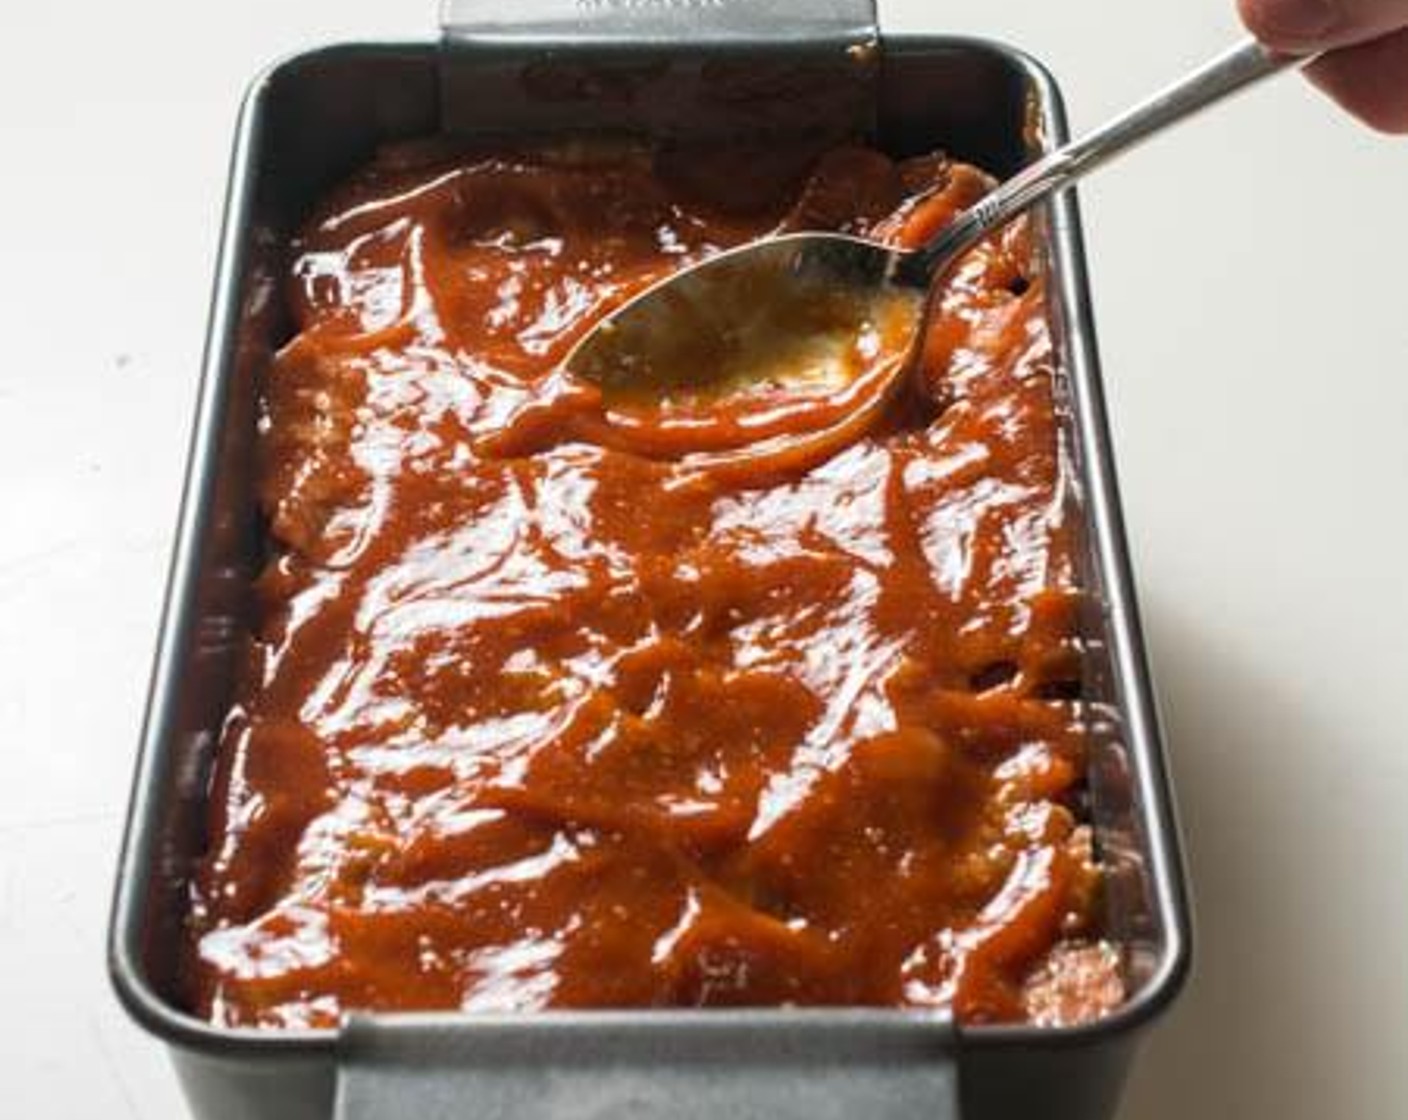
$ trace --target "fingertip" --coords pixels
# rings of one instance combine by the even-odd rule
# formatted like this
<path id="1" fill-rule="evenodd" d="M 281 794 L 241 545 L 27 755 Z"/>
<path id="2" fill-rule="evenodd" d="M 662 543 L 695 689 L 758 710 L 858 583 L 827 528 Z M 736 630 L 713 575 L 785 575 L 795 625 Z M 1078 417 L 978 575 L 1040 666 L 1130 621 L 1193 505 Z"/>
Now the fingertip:
<path id="1" fill-rule="evenodd" d="M 1244 23 L 1254 36 L 1273 49 L 1299 53 L 1329 45 L 1341 27 L 1341 10 L 1334 0 L 1237 0 L 1239 13 Z"/>
<path id="2" fill-rule="evenodd" d="M 1314 62 L 1306 71 L 1310 79 L 1348 111 L 1375 130 L 1394 135 L 1408 133 L 1408 28 L 1393 34 L 1365 43 L 1333 51 Z"/>

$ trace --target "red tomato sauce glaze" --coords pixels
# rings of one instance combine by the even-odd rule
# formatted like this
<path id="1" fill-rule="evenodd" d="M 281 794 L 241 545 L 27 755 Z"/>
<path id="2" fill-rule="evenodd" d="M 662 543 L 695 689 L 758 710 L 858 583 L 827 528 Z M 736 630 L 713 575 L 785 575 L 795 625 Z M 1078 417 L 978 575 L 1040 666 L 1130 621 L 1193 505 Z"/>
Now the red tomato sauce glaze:
<path id="1" fill-rule="evenodd" d="M 594 443 L 575 420 L 603 401 L 565 379 L 560 362 L 583 331 L 642 286 L 708 254 L 778 230 L 833 229 L 913 245 L 987 188 L 980 172 L 937 156 L 897 163 L 867 148 L 676 149 L 583 142 L 478 151 L 409 145 L 387 151 L 324 202 L 294 243 L 287 283 L 295 334 L 266 371 L 260 397 L 258 494 L 270 543 L 246 662 L 218 749 L 209 814 L 209 847 L 193 886 L 184 974 L 193 1007 L 219 1025 L 332 1026 L 345 1011 L 775 1005 L 949 1006 L 963 1022 L 1069 1023 L 1099 1017 L 1123 999 L 1119 952 L 1101 936 L 1101 870 L 1080 812 L 1088 746 L 1079 718 L 1077 531 L 1053 401 L 1052 353 L 1031 230 L 1020 224 L 969 254 L 942 293 L 923 345 L 922 370 L 943 408 L 900 407 L 816 461 L 749 474 L 746 457 L 728 467 Z"/>

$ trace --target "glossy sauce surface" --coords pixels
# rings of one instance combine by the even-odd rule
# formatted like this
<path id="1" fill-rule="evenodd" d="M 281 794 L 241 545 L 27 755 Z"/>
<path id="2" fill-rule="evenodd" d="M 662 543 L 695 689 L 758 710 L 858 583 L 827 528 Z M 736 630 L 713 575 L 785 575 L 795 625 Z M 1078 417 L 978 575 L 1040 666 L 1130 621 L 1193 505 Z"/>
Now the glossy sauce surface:
<path id="1" fill-rule="evenodd" d="M 946 406 L 936 415 L 900 407 L 806 460 L 715 460 L 595 439 L 610 399 L 564 378 L 557 366 L 582 330 L 646 283 L 702 255 L 779 229 L 832 228 L 913 244 L 985 189 L 979 173 L 932 157 L 897 165 L 867 149 L 654 150 L 569 143 L 517 152 L 390 151 L 330 198 L 295 243 L 289 285 L 296 334 L 266 372 L 260 429 L 260 496 L 271 543 L 246 670 L 220 744 L 211 800 L 210 849 L 194 885 L 186 973 L 193 1005 L 219 1024 L 329 1026 L 346 1010 L 813 1004 L 951 1006 L 966 1020 L 1074 1021 L 1099 1015 L 1122 999 L 1118 954 L 1099 940 L 1099 870 L 1076 812 L 1087 761 L 1077 710 L 1075 527 L 1053 408 L 1051 354 L 1028 231 L 1019 226 L 969 256 L 945 292 L 924 345 L 924 371 Z"/>

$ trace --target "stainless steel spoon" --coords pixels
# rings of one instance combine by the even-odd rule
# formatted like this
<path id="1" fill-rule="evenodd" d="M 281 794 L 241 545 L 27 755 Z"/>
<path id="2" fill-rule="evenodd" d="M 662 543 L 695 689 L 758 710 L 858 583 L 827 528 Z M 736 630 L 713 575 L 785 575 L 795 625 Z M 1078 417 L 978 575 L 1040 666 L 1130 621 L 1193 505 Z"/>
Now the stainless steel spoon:
<path id="1" fill-rule="evenodd" d="M 969 207 L 923 247 L 907 251 L 840 234 L 802 233 L 764 239 L 727 251 L 648 287 L 585 335 L 565 361 L 568 373 L 628 399 L 637 411 L 651 400 L 684 395 L 696 408 L 702 399 L 726 404 L 732 395 L 757 387 L 804 381 L 823 393 L 849 385 L 866 353 L 909 354 L 919 339 L 930 302 L 928 293 L 957 258 L 998 227 L 1147 138 L 1264 77 L 1309 60 L 1272 53 L 1254 40 L 1246 40 L 1102 127 L 1047 154 Z M 897 385 L 917 362 L 889 361 L 881 375 Z M 688 430 L 672 444 L 680 451 L 689 451 Z M 855 340 L 864 336 L 871 340 L 857 352 Z M 717 439 L 700 424 L 701 439 Z"/>

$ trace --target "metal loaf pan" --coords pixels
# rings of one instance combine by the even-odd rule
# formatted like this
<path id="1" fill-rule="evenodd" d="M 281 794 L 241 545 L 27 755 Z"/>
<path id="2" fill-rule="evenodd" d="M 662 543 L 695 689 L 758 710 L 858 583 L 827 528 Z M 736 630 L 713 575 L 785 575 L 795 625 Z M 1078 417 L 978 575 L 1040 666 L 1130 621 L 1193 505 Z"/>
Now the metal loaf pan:
<path id="1" fill-rule="evenodd" d="M 948 1016 L 885 1009 L 583 1012 L 518 1016 L 365 1016 L 335 1031 L 218 1030 L 181 1007 L 175 970 L 188 876 L 202 849 L 208 772 L 249 618 L 249 589 L 262 549 L 250 478 L 257 373 L 289 331 L 281 307 L 281 245 L 316 198 L 386 141 L 447 131 L 632 128 L 659 132 L 793 127 L 864 128 L 893 155 L 941 148 L 1004 176 L 1065 135 L 1062 108 L 1053 79 L 1026 55 L 993 43 L 939 36 L 874 34 L 867 0 L 762 0 L 737 19 L 740 0 L 685 7 L 697 33 L 680 36 L 669 7 L 611 23 L 616 5 L 572 6 L 575 22 L 488 26 L 423 42 L 340 45 L 287 59 L 254 82 L 240 118 L 191 456 L 111 925 L 110 964 L 117 992 L 135 1019 L 167 1043 L 198 1120 L 257 1120 L 657 1117 L 661 1120 L 875 1118 L 1099 1120 L 1112 1115 L 1141 1030 L 1174 997 L 1188 968 L 1189 926 L 1172 807 L 1137 617 L 1106 429 L 1074 196 L 1061 196 L 1042 214 L 1059 357 L 1058 390 L 1087 542 L 1086 697 L 1095 747 L 1088 789 L 1098 845 L 1110 870 L 1108 926 L 1127 954 L 1131 998 L 1115 1016 L 1078 1029 L 956 1026 Z"/>

